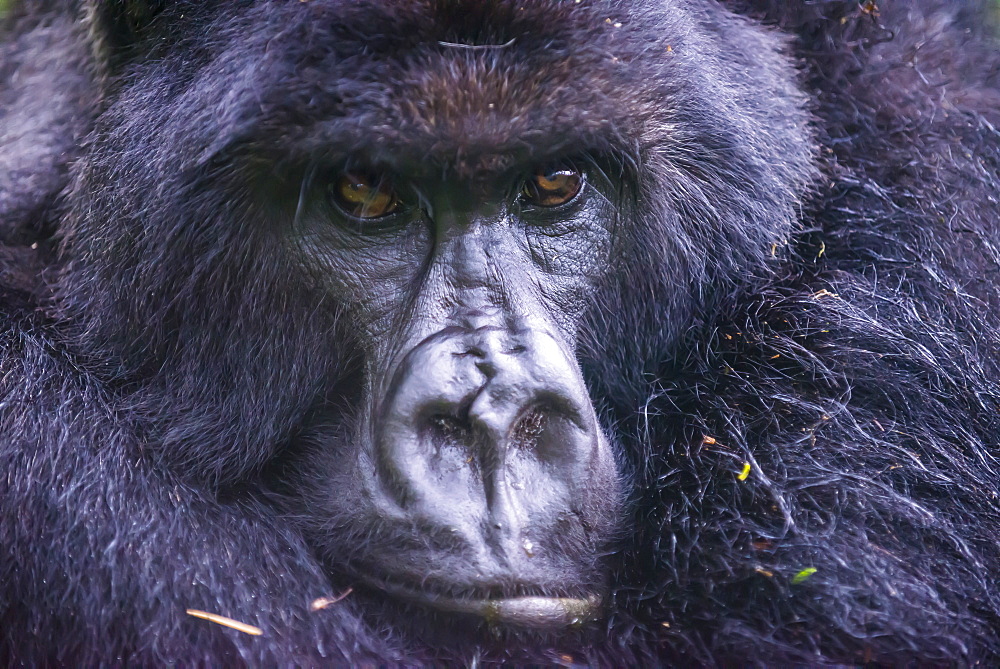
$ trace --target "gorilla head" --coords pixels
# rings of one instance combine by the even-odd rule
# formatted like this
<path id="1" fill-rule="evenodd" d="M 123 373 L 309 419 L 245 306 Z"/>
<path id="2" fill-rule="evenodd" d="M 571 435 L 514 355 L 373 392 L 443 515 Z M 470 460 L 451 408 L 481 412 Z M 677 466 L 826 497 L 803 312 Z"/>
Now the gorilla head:
<path id="1" fill-rule="evenodd" d="M 70 249 L 77 260 L 62 285 L 74 302 L 87 295 L 75 318 L 100 321 L 85 330 L 89 343 L 111 342 L 134 407 L 153 415 L 154 444 L 166 464 L 226 485 L 238 481 L 277 455 L 277 484 L 314 545 L 332 567 L 392 594 L 447 610 L 530 626 L 573 623 L 596 615 L 608 577 L 599 560 L 620 524 L 625 471 L 633 468 L 601 424 L 584 373 L 603 409 L 626 398 L 620 379 L 636 379 L 635 343 L 651 347 L 643 362 L 656 362 L 726 282 L 764 271 L 772 244 L 787 236 L 796 199 L 812 175 L 802 102 L 768 39 L 733 21 L 712 35 L 703 9 L 572 3 L 352 3 L 170 4 L 150 23 L 125 71 L 100 122 L 92 159 L 78 177 Z M 727 37 L 758 47 L 747 61 L 722 55 Z M 660 50 L 654 63 L 638 61 L 638 49 Z M 780 127 L 754 118 L 780 113 Z"/>
<path id="2" fill-rule="evenodd" d="M 26 509 L 28 521 L 0 520 L 0 556 L 33 576 L 0 573 L 4 658 L 44 664 L 81 661 L 298 663 L 338 661 L 724 662 L 754 654 L 766 660 L 853 662 L 988 656 L 1000 643 L 988 630 L 1000 603 L 974 576 L 1000 558 L 982 539 L 995 524 L 988 480 L 998 468 L 987 444 L 996 360 L 967 337 L 996 323 L 992 290 L 973 283 L 997 258 L 941 227 L 956 219 L 988 240 L 996 216 L 948 210 L 951 201 L 987 202 L 996 193 L 996 141 L 972 94 L 943 104 L 985 124 L 953 141 L 983 150 L 980 163 L 956 158 L 932 177 L 911 174 L 903 136 L 907 115 L 955 124 L 908 99 L 894 70 L 881 103 L 859 71 L 904 49 L 889 51 L 873 3 L 632 0 L 54 1 L 16 9 L 7 29 L 11 67 L 0 89 L 25 137 L 36 137 L 38 197 L 55 203 L 7 226 L 34 244 L 35 281 L 4 280 L 11 323 L 0 373 L 0 424 L 7 424 L 9 491 L 0 482 L 0 504 Z M 66 44 L 50 133 L 36 119 L 46 106 L 29 86 L 32 59 L 54 44 Z M 887 17 L 917 35 L 918 17 L 965 27 L 971 14 L 924 1 Z M 259 624 L 259 639 L 183 616 L 192 607 Z M 738 13 L 788 24 L 815 61 L 796 72 L 790 40 Z M 327 611 L 305 609 L 316 597 L 351 587 L 355 595 Z M 931 211 L 918 203 L 930 192 L 947 203 Z M 66 652 L 45 641 L 67 637 Z"/>

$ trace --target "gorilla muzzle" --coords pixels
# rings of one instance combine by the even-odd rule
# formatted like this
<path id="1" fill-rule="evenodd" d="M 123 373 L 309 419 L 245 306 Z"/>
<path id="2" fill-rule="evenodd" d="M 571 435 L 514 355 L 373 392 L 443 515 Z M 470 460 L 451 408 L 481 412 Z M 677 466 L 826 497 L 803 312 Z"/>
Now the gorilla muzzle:
<path id="1" fill-rule="evenodd" d="M 448 326 L 422 340 L 404 355 L 396 369 L 373 430 L 375 457 L 382 489 L 414 525 L 432 534 L 452 536 L 451 550 L 469 568 L 461 583 L 474 595 L 462 598 L 425 593 L 420 597 L 433 606 L 461 613 L 475 613 L 498 622 L 535 625 L 570 624 L 592 616 L 600 601 L 593 592 L 568 596 L 562 589 L 563 576 L 593 562 L 618 507 L 608 501 L 608 490 L 617 493 L 615 466 L 576 361 L 560 339 L 545 329 L 499 325 L 491 319 L 477 327 Z M 579 573 L 566 581 L 581 582 Z"/>

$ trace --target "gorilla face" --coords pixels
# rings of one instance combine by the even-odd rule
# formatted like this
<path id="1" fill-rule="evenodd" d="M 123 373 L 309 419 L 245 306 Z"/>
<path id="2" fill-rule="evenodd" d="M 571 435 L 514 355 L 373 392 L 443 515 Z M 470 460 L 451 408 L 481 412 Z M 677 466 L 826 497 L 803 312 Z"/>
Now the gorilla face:
<path id="1" fill-rule="evenodd" d="M 595 563 L 618 517 L 618 477 L 608 441 L 598 422 L 575 357 L 579 324 L 613 249 L 614 217 L 610 200 L 575 161 L 557 161 L 504 174 L 485 187 L 422 175 L 415 177 L 381 168 L 310 171 L 304 205 L 288 239 L 289 252 L 300 258 L 321 290 L 338 298 L 364 353 L 363 385 L 346 446 L 337 457 L 329 457 L 333 435 L 314 434 L 320 456 L 310 460 L 311 500 L 322 508 L 311 534 L 331 562 L 387 592 L 447 610 L 489 616 L 493 621 L 534 625 L 567 624 L 593 614 L 604 584 Z"/>

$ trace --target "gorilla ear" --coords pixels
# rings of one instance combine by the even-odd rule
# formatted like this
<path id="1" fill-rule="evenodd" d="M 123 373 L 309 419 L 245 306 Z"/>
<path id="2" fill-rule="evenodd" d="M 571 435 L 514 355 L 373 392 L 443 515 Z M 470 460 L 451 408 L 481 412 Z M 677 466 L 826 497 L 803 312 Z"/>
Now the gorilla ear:
<path id="1" fill-rule="evenodd" d="M 100 36 L 100 41 L 105 51 L 105 58 L 112 63 L 118 63 L 129 58 L 134 52 L 134 46 L 139 43 L 148 35 L 149 29 L 156 17 L 167 5 L 169 0 L 93 0 L 90 4 L 94 28 Z"/>

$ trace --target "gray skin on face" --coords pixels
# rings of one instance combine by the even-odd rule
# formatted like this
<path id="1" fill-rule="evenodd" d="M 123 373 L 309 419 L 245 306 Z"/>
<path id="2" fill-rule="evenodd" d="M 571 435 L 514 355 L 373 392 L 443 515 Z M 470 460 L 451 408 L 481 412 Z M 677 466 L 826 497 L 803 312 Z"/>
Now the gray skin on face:
<path id="1" fill-rule="evenodd" d="M 619 512 L 617 467 L 590 400 L 575 355 L 578 323 L 612 254 L 615 213 L 608 197 L 585 180 L 577 194 L 556 206 L 533 204 L 520 188 L 530 165 L 505 188 L 479 189 L 446 181 L 393 182 L 404 194 L 391 214 L 365 219 L 344 211 L 331 195 L 337 176 L 314 179 L 311 195 L 288 246 L 306 262 L 320 289 L 338 296 L 349 320 L 358 327 L 366 359 L 363 418 L 356 423 L 353 454 L 330 460 L 326 478 L 347 490 L 334 517 L 349 519 L 353 533 L 364 527 L 375 538 L 355 575 L 391 594 L 453 612 L 481 616 L 492 622 L 539 627 L 575 625 L 594 616 L 601 604 L 602 579 L 594 568 Z M 565 583 L 589 583 L 588 591 L 568 591 Z"/>

